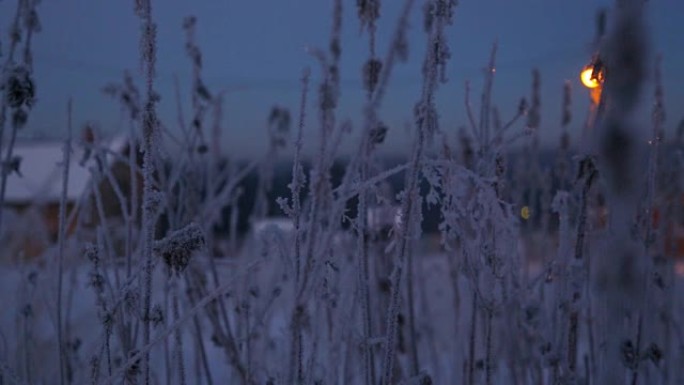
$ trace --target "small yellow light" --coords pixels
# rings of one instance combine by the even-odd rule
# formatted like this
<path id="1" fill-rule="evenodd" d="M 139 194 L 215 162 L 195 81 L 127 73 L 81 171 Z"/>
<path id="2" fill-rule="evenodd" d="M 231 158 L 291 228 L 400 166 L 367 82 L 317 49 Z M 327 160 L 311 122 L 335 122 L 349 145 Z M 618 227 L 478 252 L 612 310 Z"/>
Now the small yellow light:
<path id="1" fill-rule="evenodd" d="M 530 210 L 528 206 L 523 206 L 520 211 L 520 215 L 524 220 L 528 220 L 530 217 Z"/>
<path id="2" fill-rule="evenodd" d="M 586 66 L 582 71 L 580 77 L 583 84 L 588 88 L 592 89 L 600 87 L 601 85 L 600 79 L 596 77 L 592 77 L 594 70 L 593 66 Z"/>

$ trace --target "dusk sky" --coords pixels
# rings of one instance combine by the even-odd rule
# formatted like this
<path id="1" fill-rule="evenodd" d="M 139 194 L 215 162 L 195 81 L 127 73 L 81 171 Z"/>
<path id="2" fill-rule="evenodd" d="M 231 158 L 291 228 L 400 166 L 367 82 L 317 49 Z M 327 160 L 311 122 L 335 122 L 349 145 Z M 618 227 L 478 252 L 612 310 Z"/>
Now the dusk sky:
<path id="1" fill-rule="evenodd" d="M 306 47 L 327 48 L 330 32 L 332 1 L 322 0 L 197 0 L 153 0 L 153 14 L 158 27 L 157 88 L 161 95 L 160 116 L 166 126 L 177 128 L 173 82 L 174 74 L 179 77 L 188 117 L 191 66 L 184 49 L 183 19 L 190 14 L 198 17 L 197 42 L 202 49 L 204 60 L 203 78 L 212 91 L 226 90 L 224 123 L 225 131 L 224 149 L 239 156 L 254 155 L 265 149 L 265 127 L 270 108 L 275 104 L 287 107 L 297 116 L 302 68 L 311 66 L 313 85 L 320 81 L 320 71 L 315 60 L 306 51 Z M 579 132 L 586 114 L 588 95 L 578 81 L 579 70 L 590 59 L 596 9 L 614 3 L 608 0 L 462 0 L 456 10 L 455 25 L 447 30 L 452 54 L 448 67 L 449 81 L 438 94 L 442 130 L 453 132 L 466 122 L 463 104 L 464 82 L 472 79 L 473 100 L 478 103 L 482 80 L 482 71 L 494 40 L 499 44 L 494 98 L 505 119 L 514 113 L 520 97 L 530 95 L 532 68 L 539 67 L 542 76 L 543 110 L 541 133 L 544 143 L 554 142 L 558 136 L 563 82 L 570 79 L 573 86 L 573 131 Z M 118 104 L 101 92 L 107 83 L 121 81 L 124 70 L 129 70 L 139 79 L 139 21 L 133 12 L 133 0 L 44 0 L 38 7 L 43 30 L 35 37 L 34 52 L 38 102 L 32 112 L 25 136 L 64 137 L 67 99 L 73 97 L 75 122 L 97 121 L 104 132 L 113 133 L 127 128 Z M 684 22 L 684 0 L 650 0 L 647 7 L 653 54 L 662 52 L 668 127 L 671 131 L 684 116 Z M 411 110 L 419 97 L 421 61 L 425 51 L 422 23 L 422 1 L 415 1 L 409 35 L 409 62 L 396 68 L 381 115 L 392 129 L 387 149 L 408 152 L 406 125 L 412 122 Z M 358 132 L 364 94 L 361 81 L 361 66 L 368 56 L 367 35 L 361 33 L 354 0 L 345 0 L 342 43 L 342 87 L 340 118 L 350 118 Z M 403 0 L 384 0 L 382 4 L 378 38 L 378 52 L 384 57 Z M 16 1 L 2 0 L 0 4 L 0 41 L 6 50 L 8 25 L 16 5 Z M 307 130 L 316 130 L 316 116 L 310 108 Z M 314 106 L 316 94 L 312 92 L 310 100 Z"/>

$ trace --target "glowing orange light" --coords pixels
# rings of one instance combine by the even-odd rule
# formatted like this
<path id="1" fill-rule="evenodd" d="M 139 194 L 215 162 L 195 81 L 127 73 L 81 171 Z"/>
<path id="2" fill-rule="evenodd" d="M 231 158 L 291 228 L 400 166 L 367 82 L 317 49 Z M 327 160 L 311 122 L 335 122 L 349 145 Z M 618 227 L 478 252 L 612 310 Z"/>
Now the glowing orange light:
<path id="1" fill-rule="evenodd" d="M 582 71 L 580 77 L 581 80 L 584 85 L 585 86 L 590 89 L 594 89 L 600 87 L 601 85 L 600 77 L 593 77 L 594 70 L 593 66 L 586 66 Z"/>

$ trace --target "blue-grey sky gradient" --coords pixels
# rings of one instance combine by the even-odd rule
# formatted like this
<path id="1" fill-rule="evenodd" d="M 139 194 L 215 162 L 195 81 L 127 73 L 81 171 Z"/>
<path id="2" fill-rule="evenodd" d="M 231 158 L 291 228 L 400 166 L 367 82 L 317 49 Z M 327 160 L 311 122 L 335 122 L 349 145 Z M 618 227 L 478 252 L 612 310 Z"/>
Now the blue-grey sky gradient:
<path id="1" fill-rule="evenodd" d="M 314 85 L 321 77 L 314 59 L 306 53 L 306 47 L 327 47 L 331 26 L 332 1 L 320 0 L 159 0 L 153 2 L 153 14 L 158 26 L 158 71 L 157 88 L 162 97 L 159 109 L 161 119 L 169 127 L 177 127 L 173 83 L 174 75 L 179 77 L 188 117 L 191 65 L 184 52 L 183 19 L 190 14 L 198 17 L 197 40 L 204 57 L 203 77 L 212 91 L 226 90 L 223 149 L 239 156 L 257 154 L 266 147 L 265 125 L 269 110 L 275 104 L 290 108 L 295 116 L 298 109 L 301 70 L 310 65 Z M 558 138 L 563 82 L 569 79 L 573 86 L 573 131 L 580 132 L 589 98 L 577 79 L 579 70 L 590 59 L 596 9 L 602 6 L 612 6 L 611 0 L 463 0 L 458 7 L 454 26 L 447 31 L 452 54 L 448 67 L 449 82 L 438 93 L 442 129 L 454 131 L 467 121 L 463 105 L 464 81 L 472 80 L 473 101 L 478 101 L 484 67 L 494 40 L 499 44 L 494 96 L 504 118 L 513 115 L 520 97 L 530 95 L 532 67 L 540 68 L 542 78 L 542 141 L 549 144 Z M 65 131 L 67 99 L 73 97 L 76 122 L 97 121 L 103 130 L 111 133 L 126 127 L 119 105 L 101 92 L 104 85 L 121 80 L 125 69 L 139 77 L 139 22 L 133 13 L 133 0 L 44 0 L 38 8 L 43 30 L 35 36 L 34 51 L 38 102 L 31 116 L 26 135 L 61 136 Z M 684 116 L 684 44 L 684 2 L 680 0 L 652 0 L 647 4 L 652 53 L 662 53 L 669 128 L 675 127 Z M 392 129 L 387 148 L 406 152 L 410 137 L 405 128 L 412 120 L 412 107 L 419 97 L 421 62 L 425 49 L 422 27 L 422 1 L 417 1 L 412 13 L 409 37 L 409 62 L 397 67 L 381 113 Z M 341 74 L 343 83 L 339 118 L 349 118 L 358 125 L 364 97 L 361 80 L 361 66 L 368 56 L 367 35 L 361 34 L 354 1 L 344 0 Z M 380 56 L 386 51 L 403 0 L 384 0 L 382 6 L 377 42 Z M 16 1 L 0 0 L 0 40 L 6 48 L 8 26 L 16 5 Z M 316 114 L 310 109 L 308 128 L 313 133 L 316 128 Z M 317 94 L 311 92 L 312 109 Z"/>

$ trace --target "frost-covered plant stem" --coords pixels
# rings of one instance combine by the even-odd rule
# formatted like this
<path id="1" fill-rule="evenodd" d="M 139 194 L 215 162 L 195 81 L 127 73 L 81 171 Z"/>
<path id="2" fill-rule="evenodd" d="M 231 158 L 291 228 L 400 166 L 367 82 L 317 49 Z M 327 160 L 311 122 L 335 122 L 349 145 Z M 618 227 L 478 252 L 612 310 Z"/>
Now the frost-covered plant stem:
<path id="1" fill-rule="evenodd" d="M 475 355 L 477 332 L 477 294 L 474 290 L 473 292 L 471 304 L 471 317 L 468 347 L 467 372 L 467 385 L 475 385 L 474 371 L 475 367 Z"/>
<path id="2" fill-rule="evenodd" d="M 486 385 L 492 385 L 493 377 L 494 366 L 493 361 L 493 343 L 492 338 L 494 325 L 493 324 L 493 310 L 487 309 L 485 312 L 485 380 Z"/>
<path id="3" fill-rule="evenodd" d="M 328 152 L 330 148 L 330 137 L 335 127 L 336 117 L 335 111 L 339 97 L 339 76 L 337 70 L 339 62 L 339 55 L 333 52 L 333 62 L 328 64 L 323 54 L 315 52 L 321 64 L 324 79 L 320 85 L 319 102 L 320 136 L 317 158 L 310 173 L 310 183 L 309 190 L 310 208 L 308 212 L 308 222 L 306 242 L 304 246 L 305 267 L 301 277 L 302 281 L 297 290 L 297 301 L 301 301 L 304 292 L 309 286 L 309 281 L 319 262 L 315 250 L 321 228 L 319 222 L 323 213 L 324 205 L 328 204 L 330 185 L 330 157 Z M 336 9 L 336 13 L 342 11 Z"/>
<path id="4" fill-rule="evenodd" d="M 305 69 L 302 76 L 302 88 L 297 135 L 295 142 L 295 148 L 291 183 L 290 188 L 292 196 L 292 204 L 290 216 L 293 220 L 295 233 L 294 242 L 294 248 L 293 252 L 295 261 L 295 284 L 298 285 L 301 279 L 301 242 L 303 238 L 301 218 L 301 190 L 303 181 L 302 174 L 303 176 L 301 155 L 303 144 L 303 132 L 305 124 L 306 112 L 306 108 L 310 71 Z"/>
<path id="5" fill-rule="evenodd" d="M 574 261 L 571 266 L 579 267 L 584 265 L 584 252 L 587 227 L 588 206 L 589 192 L 597 176 L 597 172 L 592 158 L 586 157 L 580 163 L 579 188 L 580 186 L 579 207 L 579 212 L 577 222 L 576 239 L 574 249 Z M 571 285 L 574 289 L 572 293 L 571 304 L 571 310 L 569 316 L 568 347 L 568 369 L 572 378 L 575 378 L 577 374 L 578 344 L 578 334 L 580 314 L 581 296 L 584 282 L 576 281 L 579 277 L 575 275 L 579 273 L 571 270 Z"/>
<path id="6" fill-rule="evenodd" d="M 372 320 L 370 306 L 370 297 L 369 248 L 367 236 L 368 232 L 368 193 L 367 188 L 361 187 L 358 192 L 357 216 L 356 221 L 357 247 L 356 251 L 357 257 L 357 265 L 361 303 L 362 335 L 363 341 L 361 345 L 362 349 L 364 380 L 366 385 L 376 384 L 376 378 L 373 351 L 370 341 L 372 333 Z M 368 28 L 369 36 L 369 58 L 364 67 L 368 102 L 369 107 L 366 116 L 366 128 L 361 141 L 361 155 L 359 175 L 361 181 L 366 181 L 369 176 L 369 168 L 374 145 L 380 143 L 373 143 L 372 131 L 379 122 L 377 122 L 376 111 L 371 105 L 374 90 L 377 84 L 381 64 L 376 58 L 376 33 L 377 27 L 376 22 L 380 15 L 381 1 L 357 2 L 361 25 Z M 385 132 L 381 133 L 384 139 Z"/>
<path id="7" fill-rule="evenodd" d="M 494 188 L 498 199 L 499 192 L 496 187 L 498 184 L 498 177 L 496 169 L 496 148 L 491 148 L 494 144 L 490 144 L 491 128 L 490 120 L 491 112 L 491 103 L 494 80 L 496 57 L 498 48 L 498 44 L 494 43 L 491 50 L 489 63 L 485 81 L 485 85 L 482 96 L 480 123 L 480 132 L 482 136 L 481 172 L 481 176 L 486 177 L 493 177 L 495 181 Z M 485 306 L 485 322 L 484 326 L 485 348 L 485 383 L 488 385 L 492 384 L 493 369 L 492 342 L 491 338 L 493 325 L 493 304 L 486 303 Z M 499 258 L 496 248 L 497 236 L 496 231 L 492 224 L 488 224 L 483 234 L 484 238 L 485 246 L 492 248 L 492 257 L 485 255 L 485 259 L 493 259 L 487 263 L 491 265 L 492 273 L 497 276 L 496 267 L 493 261 Z M 484 302 L 484 298 L 478 297 L 481 306 Z M 492 287 L 488 287 L 487 290 L 493 292 Z"/>
<path id="8" fill-rule="evenodd" d="M 59 215 L 58 254 L 58 261 L 57 308 L 57 337 L 59 349 L 60 377 L 60 383 L 64 384 L 65 378 L 66 352 L 62 334 L 63 330 L 62 319 L 62 298 L 63 276 L 65 246 L 66 230 L 66 202 L 68 190 L 71 148 L 72 122 L 72 101 L 69 99 L 67 110 L 67 138 L 64 146 L 62 182 L 62 188 L 60 200 Z"/>
<path id="9" fill-rule="evenodd" d="M 369 286 L 370 282 L 368 257 L 368 245 L 366 241 L 365 229 L 367 228 L 367 193 L 363 188 L 359 196 L 357 225 L 359 229 L 357 233 L 357 250 L 359 277 L 359 286 L 361 293 L 361 303 L 362 331 L 363 342 L 362 344 L 364 368 L 364 378 L 366 385 L 370 385 L 375 383 L 375 370 L 373 360 L 372 347 L 370 343 L 372 322 L 370 308 L 370 293 Z M 365 180 L 367 176 L 367 168 L 363 163 L 361 174 L 361 180 Z"/>
<path id="10" fill-rule="evenodd" d="M 417 331 L 415 318 L 415 297 L 414 276 L 415 272 L 414 259 L 414 250 L 415 246 L 414 242 L 411 242 L 407 251 L 407 301 L 408 325 L 407 325 L 410 337 L 409 345 L 411 367 L 410 376 L 419 376 L 420 366 L 417 343 Z"/>
<path id="11" fill-rule="evenodd" d="M 155 139 L 157 131 L 156 102 L 157 97 L 154 88 L 156 56 L 156 26 L 153 22 L 152 15 L 151 0 L 135 0 L 136 12 L 141 20 L 142 32 L 140 39 L 141 58 L 144 68 L 146 83 L 146 100 L 143 115 L 143 128 L 144 151 L 143 164 L 143 253 L 142 257 L 145 262 L 143 312 L 143 346 L 149 345 L 151 334 L 151 324 L 150 319 L 153 264 L 153 248 L 155 225 L 155 199 L 153 187 L 154 182 L 155 164 L 153 157 L 153 152 L 155 148 Z M 150 385 L 150 358 L 149 351 L 146 351 L 142 358 L 142 364 L 143 384 Z"/>
<path id="12" fill-rule="evenodd" d="M 1 175 L 0 186 L 0 202 L 4 202 L 4 198 L 6 193 L 7 184 L 7 180 L 11 171 L 10 165 L 12 161 L 13 157 L 13 152 L 16 141 L 18 131 L 19 127 L 17 125 L 13 125 L 11 128 L 9 141 L 7 149 L 3 160 L 0 156 L 0 171 Z M 0 229 L 2 225 L 2 214 L 3 210 L 0 210 Z"/>
<path id="13" fill-rule="evenodd" d="M 174 346 L 176 362 L 178 372 L 179 384 L 184 385 L 186 384 L 185 375 L 185 365 L 183 355 L 183 350 L 182 330 L 181 328 L 177 328 L 174 333 L 175 341 L 175 346 Z M 180 278 L 175 276 L 170 278 L 172 287 L 172 308 L 174 321 L 180 320 L 179 291 L 179 287 L 178 289 Z M 192 320 L 197 320 L 194 316 Z"/>
<path id="14" fill-rule="evenodd" d="M 437 116 L 434 104 L 434 94 L 438 86 L 440 69 L 443 71 L 449 55 L 444 34 L 444 30 L 447 24 L 451 23 L 453 9 L 455 2 L 444 4 L 440 2 L 426 3 L 426 18 L 431 18 L 432 24 L 426 25 L 428 37 L 427 42 L 428 50 L 425 57 L 423 68 L 423 87 L 421 99 L 415 109 L 416 119 L 417 137 L 409 167 L 406 174 L 405 188 L 401 208 L 401 224 L 396 235 L 397 244 L 395 262 L 389 303 L 387 313 L 387 322 L 383 362 L 382 384 L 388 385 L 394 382 L 393 376 L 396 350 L 396 340 L 398 329 L 399 302 L 401 289 L 401 282 L 409 248 L 419 224 L 415 224 L 417 214 L 420 209 L 420 198 L 418 189 L 423 161 L 424 152 L 428 141 L 437 129 Z"/>
<path id="15" fill-rule="evenodd" d="M 494 43 L 491 50 L 490 57 L 485 78 L 485 84 L 481 98 L 481 109 L 479 126 L 480 128 L 479 132 L 482 155 L 483 159 L 488 163 L 490 154 L 490 123 L 491 109 L 492 91 L 494 82 L 495 66 L 496 55 L 498 47 L 498 43 Z"/>
<path id="16" fill-rule="evenodd" d="M 4 91 L 0 101 L 0 207 L 4 207 L 4 202 L 7 178 L 10 172 L 9 165 L 2 158 L 5 133 L 5 127 L 7 120 L 8 108 L 7 91 L 5 90 L 6 84 L 1 84 L 0 90 Z M 12 67 L 16 50 L 20 41 L 20 36 L 21 32 L 19 23 L 22 9 L 25 5 L 23 0 L 17 2 L 17 7 L 10 29 L 10 42 L 7 57 L 2 69 L 0 81 L 5 82 L 5 78 Z M 7 155 L 6 157 L 9 162 L 13 149 L 13 143 L 11 143 L 6 150 Z M 0 231 L 2 228 L 2 220 L 4 210 L 0 210 Z"/>
<path id="17" fill-rule="evenodd" d="M 166 384 L 171 385 L 172 381 L 173 363 L 171 355 L 170 347 L 169 346 L 171 341 L 165 340 L 163 344 L 165 366 Z M 170 308 L 171 297 L 167 281 L 167 285 L 164 289 L 164 297 L 163 314 L 167 314 L 167 315 L 171 313 Z M 162 324 L 164 328 L 168 327 L 169 317 L 165 317 Z"/>
<path id="18" fill-rule="evenodd" d="M 193 321 L 196 335 L 197 348 L 199 351 L 202 367 L 205 373 L 206 379 L 208 385 L 213 385 L 213 377 L 209 366 L 209 362 L 205 345 L 204 340 L 204 335 L 202 331 L 201 320 L 198 316 L 195 316 Z M 200 383 L 200 375 L 198 371 L 198 379 L 197 383 Z"/>
<path id="19" fill-rule="evenodd" d="M 292 219 L 294 226 L 294 239 L 293 252 L 295 263 L 294 272 L 295 276 L 294 289 L 295 294 L 299 291 L 302 284 L 302 242 L 304 238 L 304 233 L 302 225 L 301 191 L 304 178 L 302 168 L 301 154 L 303 145 L 303 134 L 305 123 L 310 70 L 308 68 L 303 71 L 302 80 L 302 90 L 300 104 L 298 128 L 295 143 L 295 150 L 292 174 L 292 180 L 289 187 L 292 195 L 292 206 L 287 208 L 288 214 Z M 298 378 L 301 378 L 301 352 L 302 344 L 300 332 L 296 330 L 296 326 L 292 324 L 293 330 L 292 360 L 290 371 L 290 381 L 292 381 L 296 372 Z"/>
<path id="20" fill-rule="evenodd" d="M 32 323 L 30 319 L 32 317 L 30 304 L 26 304 L 22 317 L 23 333 L 24 355 L 25 377 L 28 384 L 32 384 L 33 383 L 31 374 L 33 369 L 33 362 L 31 354 L 32 348 L 30 341 L 32 340 Z"/>

